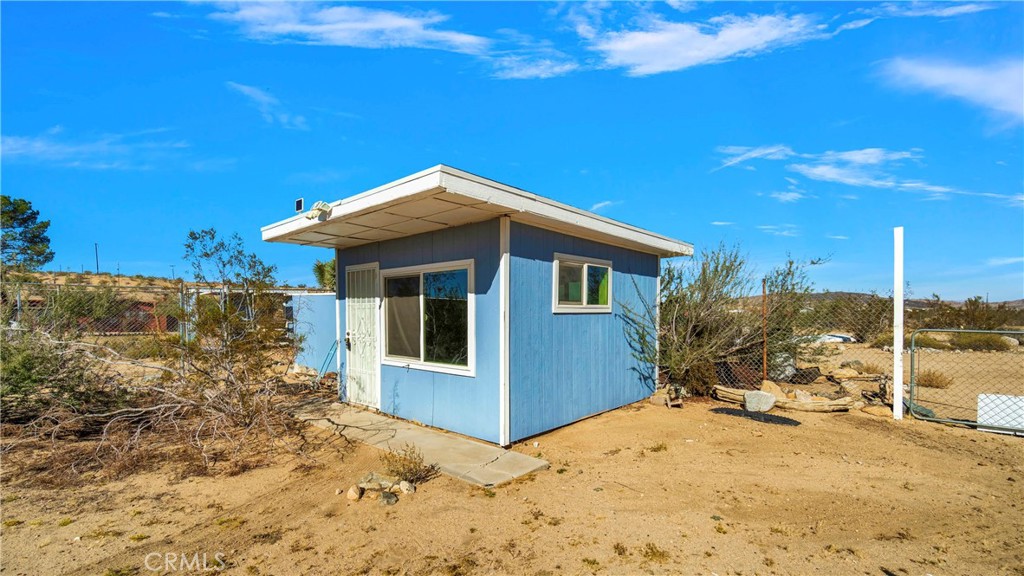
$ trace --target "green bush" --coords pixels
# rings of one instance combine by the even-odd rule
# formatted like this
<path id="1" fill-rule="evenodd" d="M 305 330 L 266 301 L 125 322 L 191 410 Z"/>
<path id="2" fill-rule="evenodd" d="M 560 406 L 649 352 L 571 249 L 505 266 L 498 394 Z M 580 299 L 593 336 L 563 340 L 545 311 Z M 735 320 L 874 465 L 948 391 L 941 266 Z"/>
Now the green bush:
<path id="1" fill-rule="evenodd" d="M 950 341 L 950 345 L 955 349 L 962 350 L 985 351 L 1005 351 L 1010 349 L 1010 345 L 1006 342 L 1002 340 L 998 334 L 984 333 L 955 333 Z"/>
<path id="2" fill-rule="evenodd" d="M 693 396 L 709 396 L 713 388 L 718 382 L 715 366 L 711 363 L 703 362 L 694 365 L 687 369 L 681 380 L 682 387 Z"/>

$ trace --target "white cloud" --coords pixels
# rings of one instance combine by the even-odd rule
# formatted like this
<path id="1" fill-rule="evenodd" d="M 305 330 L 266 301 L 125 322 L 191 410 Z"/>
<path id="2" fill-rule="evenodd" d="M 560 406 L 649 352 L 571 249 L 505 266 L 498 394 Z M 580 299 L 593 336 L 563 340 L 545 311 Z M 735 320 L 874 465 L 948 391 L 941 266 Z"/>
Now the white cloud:
<path id="1" fill-rule="evenodd" d="M 890 82 L 899 86 L 933 92 L 943 96 L 957 98 L 986 109 L 1017 124 L 1024 122 L 1024 62 L 1018 59 L 1012 59 L 985 65 L 970 65 L 924 59 L 898 58 L 885 62 L 884 73 Z"/>
<path id="2" fill-rule="evenodd" d="M 912 149 L 908 151 L 891 151 L 880 148 L 865 148 L 865 149 L 835 152 L 836 151 L 828 151 L 821 155 L 822 161 L 831 162 L 839 161 L 854 164 L 861 164 L 876 165 L 906 159 L 920 158 L 920 149 Z"/>
<path id="3" fill-rule="evenodd" d="M 749 57 L 823 36 L 821 30 L 809 16 L 797 14 L 793 16 L 777 15 L 719 16 L 702 23 L 670 22 L 655 16 L 648 17 L 638 29 L 593 35 L 592 49 L 601 53 L 608 66 L 626 68 L 629 76 L 641 76 L 679 70 L 701 65 L 722 62 L 736 58 Z"/>
<path id="4" fill-rule="evenodd" d="M 234 82 L 229 80 L 225 85 L 245 96 L 259 111 L 265 121 L 270 124 L 277 124 L 287 129 L 308 130 L 308 124 L 304 116 L 290 113 L 284 110 L 279 100 L 267 92 L 255 87 Z"/>
<path id="5" fill-rule="evenodd" d="M 993 5 L 976 3 L 954 4 L 943 2 L 900 2 L 898 3 L 886 3 L 880 6 L 875 12 L 889 16 L 900 17 L 951 17 L 975 13 L 993 9 Z"/>
<path id="6" fill-rule="evenodd" d="M 830 239 L 837 240 L 849 240 L 849 237 L 844 235 L 837 235 L 829 234 L 825 236 Z"/>
<path id="7" fill-rule="evenodd" d="M 42 136 L 3 136 L 0 145 L 3 161 L 19 161 L 93 170 L 144 170 L 153 168 L 156 164 L 176 155 L 182 150 L 189 147 L 188 142 L 181 140 L 153 140 L 150 136 L 168 131 L 164 129 L 145 130 L 133 133 L 117 134 L 106 134 L 86 140 L 57 139 L 65 130 L 57 126 L 48 130 Z"/>
<path id="8" fill-rule="evenodd" d="M 780 225 L 760 225 L 756 227 L 761 231 L 771 235 L 783 237 L 794 237 L 799 236 L 798 227 L 792 224 L 784 224 Z"/>
<path id="9" fill-rule="evenodd" d="M 716 170 L 726 167 L 741 167 L 754 160 L 778 160 L 801 159 L 784 166 L 790 171 L 815 181 L 836 183 L 854 187 L 879 189 L 917 193 L 927 200 L 945 200 L 952 196 L 964 196 L 981 197 L 1005 201 L 1014 206 L 1024 204 L 1024 194 L 1011 195 L 988 192 L 978 192 L 942 185 L 933 184 L 919 179 L 900 176 L 896 173 L 902 168 L 905 160 L 917 160 L 923 157 L 922 150 L 916 148 L 903 151 L 893 151 L 880 148 L 868 148 L 845 151 L 828 151 L 820 153 L 800 153 L 783 144 L 759 147 L 725 146 L 716 149 L 727 156 Z M 800 199 L 791 194 L 780 192 L 770 195 L 781 201 L 794 201 Z M 804 193 L 793 185 L 788 191 Z M 844 199 L 857 199 L 857 196 L 843 196 Z"/>
<path id="10" fill-rule="evenodd" d="M 986 263 L 989 266 L 1001 266 L 1024 263 L 1024 257 L 997 257 L 988 259 Z"/>
<path id="11" fill-rule="evenodd" d="M 788 191 L 784 192 L 775 192 L 770 194 L 770 197 L 774 198 L 780 202 L 785 203 L 789 203 L 798 201 L 806 197 L 804 194 L 798 191 Z"/>
<path id="12" fill-rule="evenodd" d="M 619 204 L 621 202 L 615 201 L 606 200 L 604 201 L 598 202 L 593 205 L 588 210 L 592 212 L 597 212 L 606 208 Z"/>
<path id="13" fill-rule="evenodd" d="M 541 79 L 562 76 L 578 69 L 579 65 L 572 61 L 546 58 L 536 58 L 520 55 L 499 56 L 491 60 L 495 69 L 494 76 L 501 79 Z"/>
<path id="14" fill-rule="evenodd" d="M 228 6 L 211 16 L 216 19 L 236 23 L 249 39 L 270 42 L 291 42 L 308 44 L 368 48 L 424 48 L 471 54 L 482 54 L 489 46 L 490 40 L 480 36 L 438 28 L 449 17 L 432 11 L 405 12 L 345 5 L 326 6 L 313 3 L 253 3 L 243 2 Z"/>
<path id="15" fill-rule="evenodd" d="M 713 221 L 709 223 L 711 224 L 709 225 L 716 226 L 731 226 L 735 224 L 734 222 L 726 221 Z"/>
<path id="16" fill-rule="evenodd" d="M 780 145 L 774 145 L 770 146 L 751 147 L 739 146 L 726 146 L 717 148 L 717 151 L 728 155 L 721 165 L 713 171 L 747 162 L 749 160 L 761 158 L 773 160 L 783 160 L 791 157 L 795 154 L 788 146 Z"/>

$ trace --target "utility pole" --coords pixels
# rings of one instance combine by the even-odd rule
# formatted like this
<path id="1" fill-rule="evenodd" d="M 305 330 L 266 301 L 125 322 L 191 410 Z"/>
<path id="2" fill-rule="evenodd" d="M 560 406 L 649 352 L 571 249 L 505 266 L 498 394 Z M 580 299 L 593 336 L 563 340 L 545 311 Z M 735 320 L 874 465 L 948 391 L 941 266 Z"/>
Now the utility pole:
<path id="1" fill-rule="evenodd" d="M 98 243 L 94 243 L 95 256 L 96 266 L 96 273 L 98 276 L 99 272 L 99 268 L 98 247 Z"/>
<path id="2" fill-rule="evenodd" d="M 172 280 L 175 279 L 175 271 L 174 273 L 175 266 L 176 265 L 172 264 L 170 266 L 172 274 Z"/>

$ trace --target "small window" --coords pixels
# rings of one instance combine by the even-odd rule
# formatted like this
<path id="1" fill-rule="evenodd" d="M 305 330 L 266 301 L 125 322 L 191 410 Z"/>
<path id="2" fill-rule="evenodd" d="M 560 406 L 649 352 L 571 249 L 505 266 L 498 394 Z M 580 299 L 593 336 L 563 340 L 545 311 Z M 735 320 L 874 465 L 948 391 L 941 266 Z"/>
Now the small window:
<path id="1" fill-rule="evenodd" d="M 553 311 L 563 313 L 595 312 L 600 313 L 607 313 L 611 311 L 611 291 L 612 269 L 611 262 L 574 256 L 555 254 L 554 261 L 554 296 Z"/>
<path id="2" fill-rule="evenodd" d="M 468 261 L 384 271 L 384 358 L 392 364 L 408 365 L 422 364 L 424 369 L 439 371 L 455 370 L 462 373 L 471 368 L 472 309 L 471 304 L 472 280 L 472 263 Z"/>

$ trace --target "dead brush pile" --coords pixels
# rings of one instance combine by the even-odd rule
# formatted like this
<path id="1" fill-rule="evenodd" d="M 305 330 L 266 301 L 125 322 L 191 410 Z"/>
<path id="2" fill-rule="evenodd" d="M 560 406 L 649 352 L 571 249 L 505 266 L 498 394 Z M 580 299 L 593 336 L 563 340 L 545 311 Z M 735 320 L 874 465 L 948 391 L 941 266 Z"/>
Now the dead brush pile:
<path id="1" fill-rule="evenodd" d="M 201 283 L 211 271 L 216 288 L 175 313 L 192 328 L 187 341 L 163 341 L 159 359 L 130 359 L 111 347 L 82 341 L 78 334 L 52 323 L 1 331 L 0 408 L 4 417 L 0 446 L 5 462 L 3 481 L 55 486 L 72 484 L 88 477 L 115 477 L 170 463 L 180 476 L 219 470 L 229 472 L 250 469 L 281 449 L 303 454 L 306 445 L 301 424 L 284 412 L 283 376 L 277 362 L 281 335 L 273 320 L 280 302 L 269 296 L 273 270 L 251 254 L 243 253 L 240 238 L 219 239 L 213 229 L 190 233 L 185 253 Z"/>

